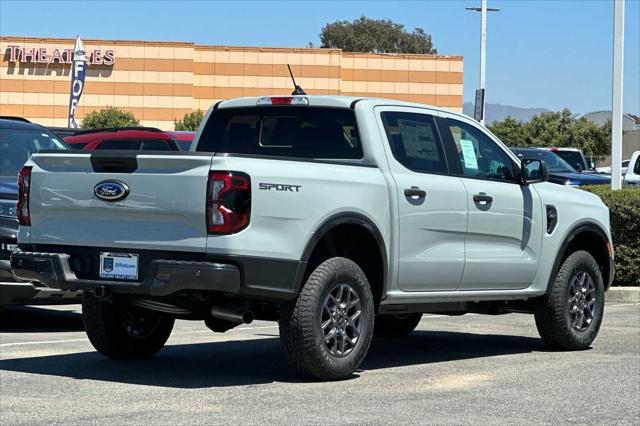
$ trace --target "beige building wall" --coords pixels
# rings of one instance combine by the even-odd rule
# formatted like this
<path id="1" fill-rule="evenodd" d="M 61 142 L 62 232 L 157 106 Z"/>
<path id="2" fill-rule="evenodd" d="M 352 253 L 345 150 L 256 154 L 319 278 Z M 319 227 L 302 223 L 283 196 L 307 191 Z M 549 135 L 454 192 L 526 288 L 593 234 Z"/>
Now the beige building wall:
<path id="1" fill-rule="evenodd" d="M 84 90 L 75 119 L 81 119 L 89 112 L 110 105 L 130 111 L 145 125 L 173 131 L 173 121 L 194 110 L 205 110 L 219 100 L 239 97 L 291 93 L 292 85 L 286 65 L 290 64 L 297 81 L 309 94 L 327 94 L 392 98 L 444 107 L 461 112 L 463 62 L 461 56 L 425 55 L 386 55 L 349 53 L 336 49 L 310 49 L 204 46 L 191 43 L 93 40 L 84 40 L 85 51 L 114 49 L 115 62 L 112 66 L 92 65 L 88 68 Z M 66 126 L 69 99 L 71 64 L 53 63 L 9 62 L 9 45 L 17 45 L 23 48 L 46 48 L 49 53 L 56 49 L 73 48 L 74 39 L 31 38 L 0 36 L 0 115 L 22 116 L 44 125 Z"/>

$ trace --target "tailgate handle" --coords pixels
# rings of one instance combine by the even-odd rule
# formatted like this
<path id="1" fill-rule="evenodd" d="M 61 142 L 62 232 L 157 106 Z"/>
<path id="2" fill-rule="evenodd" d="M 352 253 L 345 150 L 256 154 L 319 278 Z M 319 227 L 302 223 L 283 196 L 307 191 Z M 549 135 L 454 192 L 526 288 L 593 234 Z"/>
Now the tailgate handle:
<path id="1" fill-rule="evenodd" d="M 137 170 L 138 166 L 136 156 L 107 156 L 91 155 L 91 161 L 94 172 L 103 173 L 132 173 Z"/>

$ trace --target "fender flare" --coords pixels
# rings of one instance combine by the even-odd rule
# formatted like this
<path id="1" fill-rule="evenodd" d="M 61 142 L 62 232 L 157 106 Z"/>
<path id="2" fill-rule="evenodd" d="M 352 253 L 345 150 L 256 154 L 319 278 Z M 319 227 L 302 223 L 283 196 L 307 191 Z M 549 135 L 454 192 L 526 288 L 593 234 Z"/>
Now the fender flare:
<path id="1" fill-rule="evenodd" d="M 329 217 L 322 222 L 314 231 L 308 241 L 300 259 L 302 267 L 298 271 L 296 279 L 296 294 L 299 292 L 303 284 L 304 275 L 311 256 L 318 243 L 329 231 L 337 226 L 345 224 L 352 224 L 361 226 L 369 231 L 373 236 L 377 243 L 383 264 L 383 271 L 382 294 L 383 298 L 387 287 L 388 263 L 388 259 L 385 241 L 380 231 L 374 222 L 366 216 L 360 213 L 352 212 L 340 212 Z"/>
<path id="2" fill-rule="evenodd" d="M 609 238 L 605 230 L 597 223 L 590 221 L 582 221 L 572 227 L 565 238 L 556 255 L 551 273 L 546 287 L 545 294 L 548 294 L 559 269 L 562 261 L 565 257 L 566 252 L 569 246 L 576 236 L 584 232 L 592 232 L 599 236 L 605 246 L 609 243 Z M 612 257 L 608 254 L 609 265 L 603 265 L 609 270 L 608 277 L 603 276 L 605 290 L 609 288 L 613 279 L 614 266 Z"/>

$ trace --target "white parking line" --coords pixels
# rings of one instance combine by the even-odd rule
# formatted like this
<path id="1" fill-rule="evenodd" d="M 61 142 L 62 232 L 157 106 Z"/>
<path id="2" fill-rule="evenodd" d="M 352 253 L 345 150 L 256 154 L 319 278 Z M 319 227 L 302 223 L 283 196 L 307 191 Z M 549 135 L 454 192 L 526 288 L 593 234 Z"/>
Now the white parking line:
<path id="1" fill-rule="evenodd" d="M 64 343 L 75 342 L 86 341 L 87 339 L 85 338 L 84 339 L 80 339 L 58 340 L 43 341 L 25 342 L 20 342 L 0 344 L 0 347 L 23 346 L 29 345 L 48 344 Z"/>
<path id="2" fill-rule="evenodd" d="M 36 345 L 40 344 L 44 345 L 49 344 L 66 343 L 86 341 L 89 339 L 85 338 L 82 339 L 55 340 L 42 341 L 24 342 L 19 342 L 0 344 L 0 347 L 25 346 L 28 345 Z M 265 329 L 278 328 L 277 324 L 272 326 L 245 327 L 232 330 L 232 332 L 235 332 L 247 330 L 254 330 Z M 184 332 L 180 332 L 174 333 L 171 335 L 186 335 L 208 333 L 214 333 L 209 330 L 198 330 L 200 331 Z"/>

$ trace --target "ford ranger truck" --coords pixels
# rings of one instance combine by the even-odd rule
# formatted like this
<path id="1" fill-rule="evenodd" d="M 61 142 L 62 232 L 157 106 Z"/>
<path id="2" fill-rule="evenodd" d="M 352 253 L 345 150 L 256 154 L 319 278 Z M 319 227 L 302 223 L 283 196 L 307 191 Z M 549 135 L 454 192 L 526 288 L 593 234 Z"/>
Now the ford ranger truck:
<path id="1" fill-rule="evenodd" d="M 597 196 L 577 189 L 547 183 L 548 172 L 542 159 L 519 159 L 488 130 L 466 116 L 423 105 L 390 100 L 330 96 L 275 96 L 221 101 L 209 109 L 198 131 L 191 152 L 42 152 L 34 155 L 19 174 L 19 251 L 12 255 L 11 264 L 14 274 L 63 290 L 83 290 L 83 320 L 89 340 L 100 353 L 114 359 L 150 358 L 164 346 L 176 318 L 202 321 L 217 333 L 254 319 L 278 321 L 286 355 L 293 368 L 322 381 L 351 377 L 367 353 L 373 335 L 396 337 L 408 334 L 417 326 L 423 313 L 460 314 L 468 312 L 494 314 L 516 311 L 533 313 L 542 339 L 551 347 L 564 350 L 583 350 L 593 343 L 603 319 L 605 291 L 612 282 L 613 260 L 608 209 Z"/>

